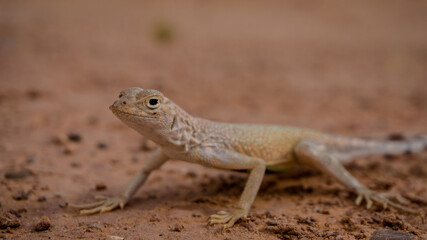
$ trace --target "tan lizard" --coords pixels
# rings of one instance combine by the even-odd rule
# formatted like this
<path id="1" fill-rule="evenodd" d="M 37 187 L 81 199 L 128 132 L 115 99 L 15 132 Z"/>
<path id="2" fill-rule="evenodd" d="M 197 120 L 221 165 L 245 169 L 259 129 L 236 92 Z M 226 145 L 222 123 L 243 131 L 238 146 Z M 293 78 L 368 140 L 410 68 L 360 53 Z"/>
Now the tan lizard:
<path id="1" fill-rule="evenodd" d="M 357 194 L 356 204 L 359 205 L 365 199 L 367 208 L 371 207 L 374 202 L 382 204 L 384 208 L 391 206 L 409 213 L 422 215 L 422 212 L 411 209 L 390 200 L 388 195 L 373 191 L 362 185 L 343 167 L 342 163 L 355 157 L 371 154 L 394 154 L 422 151 L 427 145 L 427 136 L 419 136 L 407 141 L 377 141 L 328 135 L 311 130 L 291 127 L 266 125 L 232 124 L 216 122 L 194 117 L 187 113 L 157 90 L 146 90 L 134 87 L 122 91 L 117 99 L 110 107 L 111 111 L 123 122 L 143 135 L 158 144 L 158 148 L 135 175 L 123 193 L 115 197 L 98 197 L 96 202 L 82 205 L 69 205 L 81 209 L 80 214 L 90 214 L 106 212 L 119 207 L 123 209 L 139 187 L 143 185 L 150 173 L 171 158 L 201 164 L 205 166 L 222 169 L 239 170 L 248 170 L 249 176 L 246 184 L 237 206 L 229 212 L 221 211 L 209 217 L 209 224 L 224 224 L 224 227 L 232 227 L 237 220 L 246 217 L 255 198 L 265 173 L 266 169 L 277 170 L 296 164 L 304 164 L 314 167 L 335 178 L 349 189 Z"/>

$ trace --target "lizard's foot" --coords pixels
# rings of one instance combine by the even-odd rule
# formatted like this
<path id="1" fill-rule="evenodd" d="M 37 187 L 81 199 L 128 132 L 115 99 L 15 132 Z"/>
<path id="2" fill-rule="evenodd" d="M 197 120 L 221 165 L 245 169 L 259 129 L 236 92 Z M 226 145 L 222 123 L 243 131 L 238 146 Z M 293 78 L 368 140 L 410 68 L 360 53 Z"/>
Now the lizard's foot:
<path id="1" fill-rule="evenodd" d="M 88 215 L 97 213 L 101 213 L 111 211 L 119 207 L 123 209 L 126 203 L 126 199 L 125 198 L 121 196 L 111 197 L 99 196 L 95 196 L 96 202 L 91 203 L 87 204 L 73 204 L 67 205 L 72 208 L 80 209 L 80 214 L 83 215 Z"/>
<path id="2" fill-rule="evenodd" d="M 242 209 L 239 208 L 235 209 L 231 212 L 221 211 L 216 214 L 211 215 L 208 220 L 208 225 L 215 224 L 224 224 L 224 229 L 229 228 L 233 226 L 237 220 L 241 219 L 246 220 L 246 212 Z"/>
<path id="3" fill-rule="evenodd" d="M 390 194 L 382 193 L 378 193 L 365 187 L 360 187 L 357 191 L 358 196 L 355 201 L 356 205 L 360 205 L 363 199 L 364 200 L 366 201 L 366 208 L 369 209 L 371 208 L 374 202 L 375 202 L 382 205 L 384 209 L 388 207 L 389 206 L 391 206 L 399 210 L 412 214 L 419 215 L 423 218 L 424 218 L 424 216 L 423 212 L 406 207 L 400 204 L 394 202 L 389 199 L 390 198 L 395 198 L 401 203 L 406 203 L 410 202 L 399 195 L 394 196 Z"/>

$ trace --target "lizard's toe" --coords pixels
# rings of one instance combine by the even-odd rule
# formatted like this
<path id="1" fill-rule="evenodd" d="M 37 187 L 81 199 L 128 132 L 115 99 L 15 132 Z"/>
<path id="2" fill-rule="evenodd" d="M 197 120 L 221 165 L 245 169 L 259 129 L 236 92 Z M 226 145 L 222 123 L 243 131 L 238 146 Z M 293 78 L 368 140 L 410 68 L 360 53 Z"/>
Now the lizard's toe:
<path id="1" fill-rule="evenodd" d="M 241 209 L 236 209 L 231 212 L 221 211 L 216 214 L 211 215 L 209 218 L 208 223 L 209 225 L 214 224 L 224 224 L 224 229 L 231 227 L 235 224 L 235 222 L 242 218 L 245 218 L 245 214 L 243 210 Z"/>
<path id="2" fill-rule="evenodd" d="M 83 215 L 88 215 L 92 214 L 108 212 L 113 210 L 119 207 L 123 209 L 126 203 L 126 200 L 122 197 L 120 196 L 108 198 L 108 197 L 99 196 L 95 198 L 97 201 L 93 203 L 77 205 L 73 204 L 70 204 L 69 207 L 80 209 L 80 214 Z"/>
<path id="3" fill-rule="evenodd" d="M 394 195 L 388 194 L 378 193 L 367 188 L 363 187 L 363 188 L 358 189 L 358 196 L 356 199 L 355 204 L 360 205 L 363 199 L 364 201 L 365 199 L 367 209 L 371 208 L 374 202 L 383 206 L 384 210 L 385 209 L 389 206 L 393 206 L 392 207 L 401 211 L 406 212 L 412 214 L 419 215 L 423 217 L 424 213 L 418 210 L 416 210 L 409 208 L 397 203 L 390 200 L 388 199 Z M 400 200 L 404 201 L 403 198 L 399 200 L 399 195 L 395 198 L 400 202 L 402 202 Z"/>

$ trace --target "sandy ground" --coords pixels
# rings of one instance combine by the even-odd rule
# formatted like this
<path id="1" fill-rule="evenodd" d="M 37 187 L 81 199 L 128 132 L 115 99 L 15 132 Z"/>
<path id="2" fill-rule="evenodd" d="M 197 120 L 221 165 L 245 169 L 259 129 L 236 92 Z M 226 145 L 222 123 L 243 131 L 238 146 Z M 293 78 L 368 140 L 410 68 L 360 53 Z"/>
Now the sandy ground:
<path id="1" fill-rule="evenodd" d="M 79 216 L 76 210 L 60 207 L 66 202 L 90 202 L 98 194 L 111 196 L 120 193 L 135 172 L 147 158 L 153 147 L 113 116 L 107 109 L 121 90 L 133 86 L 158 89 L 193 115 L 219 121 L 295 125 L 338 134 L 383 138 L 392 133 L 427 133 L 427 5 L 424 1 L 355 2 L 332 1 L 327 3 L 292 1 L 285 2 L 204 1 L 168 2 L 161 4 L 151 1 L 0 1 L 0 209 L 1 217 L 20 222 L 20 227 L 0 229 L 0 239 L 111 239 L 115 236 L 133 239 L 369 239 L 375 230 L 384 228 L 412 234 L 417 239 L 427 238 L 427 228 L 418 217 L 379 207 L 370 210 L 354 205 L 354 195 L 330 178 L 311 170 L 294 170 L 285 174 L 268 175 L 252 207 L 250 219 L 222 233 L 221 226 L 205 226 L 208 215 L 230 208 L 237 201 L 246 180 L 246 174 L 209 169 L 196 165 L 171 160 L 155 173 L 124 210 L 90 216 Z M 358 159 L 347 167 L 361 182 L 378 191 L 401 194 L 411 200 L 410 207 L 427 211 L 427 152 L 397 157 L 378 156 Z M 48 230 L 40 231 L 49 223 L 36 225 L 46 216 L 51 225 Z"/>

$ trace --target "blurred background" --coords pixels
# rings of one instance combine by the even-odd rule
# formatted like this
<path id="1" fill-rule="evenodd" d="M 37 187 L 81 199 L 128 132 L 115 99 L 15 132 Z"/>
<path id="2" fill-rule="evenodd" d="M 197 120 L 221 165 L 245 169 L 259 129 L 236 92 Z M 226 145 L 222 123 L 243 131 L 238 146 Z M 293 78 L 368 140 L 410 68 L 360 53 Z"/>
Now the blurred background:
<path id="1" fill-rule="evenodd" d="M 118 193 L 138 165 L 130 159 L 145 159 L 149 154 L 140 151 L 141 137 L 115 119 L 108 109 L 121 90 L 133 86 L 158 89 L 193 115 L 219 121 L 292 125 L 312 128 L 333 133 L 360 135 L 382 135 L 394 132 L 427 133 L 427 2 L 423 1 L 222 1 L 15 1 L 0 1 L 0 170 L 30 168 L 38 176 L 37 184 L 50 186 L 47 197 L 61 191 L 63 197 L 77 201 L 89 201 L 91 185 L 106 179 L 121 179 L 108 186 L 109 194 Z M 64 155 L 61 149 L 52 144 L 50 140 L 71 132 L 79 134 L 83 140 L 71 154 Z M 4 195 L 3 205 L 15 206 L 27 203 L 17 203 Z M 29 187 L 33 181 L 14 183 L 17 189 Z M 101 142 L 108 146 L 106 152 L 99 152 L 96 148 Z M 47 204 L 44 212 L 63 211 Z M 29 157 L 35 157 L 37 164 L 28 166 Z"/>
<path id="2" fill-rule="evenodd" d="M 375 119 L 364 115 L 363 108 L 377 108 L 385 119 L 402 118 L 417 118 L 413 113 L 392 115 L 402 109 L 412 109 L 426 103 L 427 69 L 427 30 L 425 32 L 427 4 L 422 1 L 403 4 L 399 1 L 382 2 L 370 1 L 356 2 L 336 1 L 328 3 L 292 1 L 273 1 L 265 3 L 234 1 L 185 1 L 178 4 L 173 1 L 71 1 L 42 1 L 35 3 L 27 1 L 1 1 L 0 16 L 1 91 L 25 91 L 24 88 L 48 92 L 53 99 L 59 98 L 76 107 L 82 107 L 80 101 L 85 101 L 84 107 L 102 115 L 120 90 L 132 86 L 158 89 L 194 113 L 219 120 L 237 121 L 243 118 L 250 122 L 264 122 L 312 125 L 311 113 L 320 108 L 330 113 L 332 120 L 348 116 L 339 112 L 354 109 L 349 114 L 363 122 L 363 127 L 374 123 Z M 389 106 L 383 106 L 389 101 L 395 101 Z M 290 117 L 294 110 L 299 116 Z M 320 119 L 317 123 L 330 120 Z M 274 114 L 275 118 L 265 118 Z"/>

